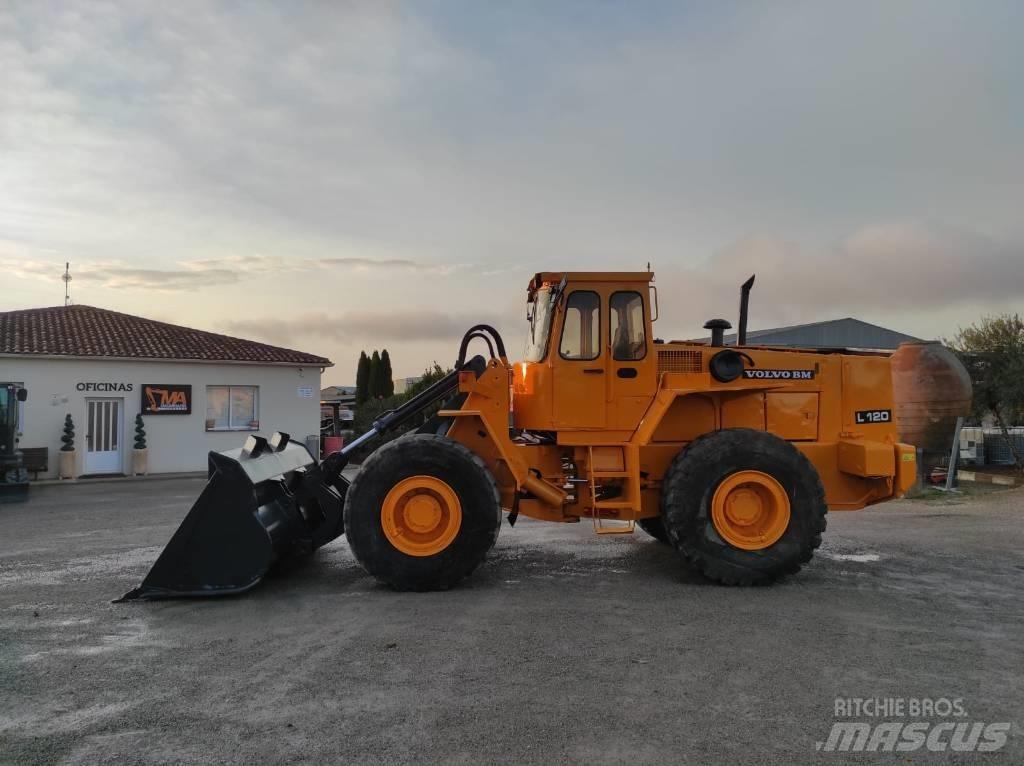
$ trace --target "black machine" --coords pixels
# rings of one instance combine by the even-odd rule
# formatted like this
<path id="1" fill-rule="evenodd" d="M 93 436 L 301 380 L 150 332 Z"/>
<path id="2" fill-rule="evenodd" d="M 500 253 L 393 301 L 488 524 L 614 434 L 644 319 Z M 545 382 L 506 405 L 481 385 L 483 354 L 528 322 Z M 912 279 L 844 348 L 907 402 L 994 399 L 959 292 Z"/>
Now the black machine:
<path id="1" fill-rule="evenodd" d="M 280 431 L 269 438 L 251 435 L 241 449 L 208 453 L 208 484 L 139 587 L 125 594 L 117 601 L 240 594 L 257 585 L 272 569 L 288 567 L 344 533 L 343 510 L 349 482 L 342 474 L 352 452 L 371 439 L 404 423 L 438 401 L 444 400 L 446 408 L 458 408 L 461 403 L 458 385 L 460 371 L 481 375 L 487 365 L 482 355 L 465 360 L 468 343 L 475 337 L 492 343 L 480 330 L 490 331 L 504 356 L 504 346 L 494 329 L 483 325 L 472 328 L 465 336 L 453 371 L 397 408 L 382 415 L 368 431 L 319 463 L 304 446 Z M 448 425 L 435 415 L 418 428 L 419 432 L 443 433 Z"/>
<path id="2" fill-rule="evenodd" d="M 27 499 L 29 486 L 28 473 L 23 465 L 22 454 L 18 449 L 18 404 L 27 400 L 27 390 L 13 383 L 0 383 L 0 503 L 23 501 Z"/>

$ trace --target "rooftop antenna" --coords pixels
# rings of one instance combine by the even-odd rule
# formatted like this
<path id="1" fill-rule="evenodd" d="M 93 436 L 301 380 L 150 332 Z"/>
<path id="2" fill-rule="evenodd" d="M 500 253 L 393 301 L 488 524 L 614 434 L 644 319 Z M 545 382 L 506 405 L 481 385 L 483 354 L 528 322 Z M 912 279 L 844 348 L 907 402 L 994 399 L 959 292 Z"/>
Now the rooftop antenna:
<path id="1" fill-rule="evenodd" d="M 66 266 L 64 274 L 61 277 L 65 284 L 65 290 L 64 303 L 65 307 L 69 306 L 71 303 L 69 292 L 69 284 L 72 279 L 69 268 L 69 262 L 66 262 Z"/>

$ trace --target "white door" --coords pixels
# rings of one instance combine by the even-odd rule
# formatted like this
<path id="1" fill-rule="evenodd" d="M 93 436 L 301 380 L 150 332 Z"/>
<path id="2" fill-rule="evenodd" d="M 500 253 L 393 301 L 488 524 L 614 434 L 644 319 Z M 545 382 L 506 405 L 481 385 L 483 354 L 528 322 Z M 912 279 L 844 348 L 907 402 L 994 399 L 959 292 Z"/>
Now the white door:
<path id="1" fill-rule="evenodd" d="M 123 408 L 123 399 L 87 399 L 84 469 L 85 474 L 119 473 L 123 472 L 121 415 Z"/>

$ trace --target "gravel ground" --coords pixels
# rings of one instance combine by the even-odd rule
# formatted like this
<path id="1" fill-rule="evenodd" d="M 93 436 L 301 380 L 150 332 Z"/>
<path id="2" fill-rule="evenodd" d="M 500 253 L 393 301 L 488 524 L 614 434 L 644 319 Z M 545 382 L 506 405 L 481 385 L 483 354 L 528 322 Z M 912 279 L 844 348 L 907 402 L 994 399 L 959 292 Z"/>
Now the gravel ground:
<path id="1" fill-rule="evenodd" d="M 201 479 L 171 479 L 34 488 L 31 503 L 0 508 L 0 761 L 12 763 L 316 762 L 321 763 L 866 763 L 1024 763 L 1024 489 L 956 500 L 902 501 L 855 513 L 831 513 L 824 546 L 803 573 L 773 587 L 731 589 L 711 585 L 684 570 L 673 552 L 643 535 L 596 537 L 586 525 L 541 524 L 523 520 L 503 532 L 488 562 L 467 583 L 448 593 L 396 594 L 363 575 L 342 539 L 321 550 L 307 565 L 240 598 L 112 605 L 111 600 L 138 583 L 197 495 Z M 1007 745 L 996 753 L 824 753 L 814 749 L 831 731 L 836 697 L 962 698 L 968 722 L 1012 722 Z"/>

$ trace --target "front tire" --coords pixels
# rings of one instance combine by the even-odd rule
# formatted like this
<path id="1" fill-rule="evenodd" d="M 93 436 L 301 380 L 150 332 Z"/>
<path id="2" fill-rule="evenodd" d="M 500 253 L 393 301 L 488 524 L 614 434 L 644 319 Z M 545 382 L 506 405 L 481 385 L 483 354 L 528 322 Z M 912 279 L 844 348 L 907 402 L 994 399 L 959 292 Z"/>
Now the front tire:
<path id="1" fill-rule="evenodd" d="M 825 529 L 827 508 L 822 484 L 814 465 L 792 444 L 772 434 L 748 429 L 728 429 L 701 436 L 675 457 L 666 475 L 662 495 L 662 517 L 669 539 L 688 563 L 708 578 L 727 585 L 750 585 L 767 583 L 796 572 L 811 559 Z"/>
<path id="2" fill-rule="evenodd" d="M 352 553 L 367 572 L 396 590 L 427 591 L 448 589 L 476 569 L 496 541 L 501 521 L 501 507 L 496 483 L 482 460 L 465 446 L 444 436 L 416 433 L 387 443 L 370 455 L 347 491 L 344 516 L 346 534 Z"/>

